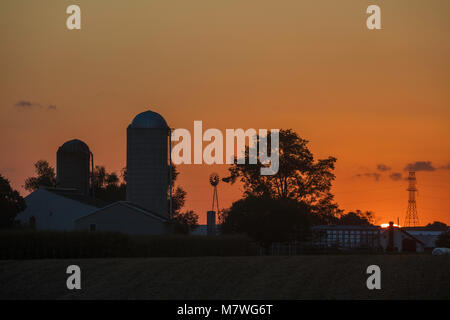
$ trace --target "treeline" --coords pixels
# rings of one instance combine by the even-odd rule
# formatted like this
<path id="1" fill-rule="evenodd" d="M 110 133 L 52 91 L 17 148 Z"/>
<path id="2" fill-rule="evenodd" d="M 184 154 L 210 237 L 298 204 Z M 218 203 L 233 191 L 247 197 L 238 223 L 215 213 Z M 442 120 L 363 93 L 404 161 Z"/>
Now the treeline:
<path id="1" fill-rule="evenodd" d="M 130 257 L 183 257 L 206 256 L 245 256 L 257 254 L 257 247 L 249 238 L 241 236 L 220 236 L 216 237 L 194 236 L 187 237 L 178 235 L 156 236 L 132 236 L 114 232 L 60 231 L 2 230 L 0 234 L 0 259 L 60 259 Z"/>

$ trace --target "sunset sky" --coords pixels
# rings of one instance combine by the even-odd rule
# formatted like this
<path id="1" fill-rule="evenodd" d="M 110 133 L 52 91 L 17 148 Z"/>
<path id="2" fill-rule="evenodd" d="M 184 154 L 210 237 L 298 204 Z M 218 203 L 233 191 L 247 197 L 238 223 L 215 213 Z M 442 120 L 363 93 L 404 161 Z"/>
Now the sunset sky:
<path id="1" fill-rule="evenodd" d="M 185 128 L 193 131 L 193 120 L 203 120 L 203 128 L 292 128 L 310 142 L 309 146 L 317 158 L 334 156 L 338 159 L 333 191 L 341 208 L 346 210 L 373 210 L 378 224 L 393 220 L 403 223 L 407 204 L 407 164 L 418 162 L 431 162 L 417 169 L 419 223 L 424 224 L 437 220 L 450 224 L 450 0 L 343 1 L 259 0 L 149 0 L 120 1 L 114 0 L 78 1 L 48 0 L 32 1 L 2 0 L 0 6 L 1 60 L 0 131 L 0 171 L 24 196 L 28 193 L 22 188 L 25 178 L 34 175 L 33 163 L 43 158 L 56 166 L 56 149 L 67 140 L 77 138 L 85 141 L 93 152 L 97 165 L 105 165 L 107 170 L 119 172 L 126 162 L 126 128 L 136 114 L 149 109 L 161 114 L 172 128 Z M 207 179 L 211 172 L 225 173 L 227 166 L 181 165 L 178 183 L 188 191 L 186 209 L 194 209 L 205 223 L 206 211 L 211 208 L 212 192 Z M 222 184 L 218 185 L 220 207 L 227 207 L 241 196 L 240 187 Z M 66 27 L 66 6 L 78 3 L 82 12 L 82 29 L 70 31 Z M 366 8 L 371 3 L 381 7 L 382 31 L 366 29 Z"/>

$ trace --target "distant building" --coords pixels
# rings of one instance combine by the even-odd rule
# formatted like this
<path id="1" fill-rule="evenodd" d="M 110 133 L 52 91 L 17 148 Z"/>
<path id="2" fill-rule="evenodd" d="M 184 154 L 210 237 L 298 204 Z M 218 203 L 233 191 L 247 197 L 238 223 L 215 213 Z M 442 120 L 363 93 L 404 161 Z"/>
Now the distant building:
<path id="1" fill-rule="evenodd" d="M 388 252 L 423 252 L 426 246 L 424 242 L 408 232 L 403 228 L 395 227 L 392 225 L 387 228 L 383 228 L 376 226 L 362 226 L 340 225 L 321 225 L 312 227 L 313 237 L 313 243 L 316 247 L 329 248 L 334 248 L 340 250 L 356 250 L 360 249 L 381 250 Z"/>
<path id="2" fill-rule="evenodd" d="M 42 187 L 25 197 L 25 201 L 27 205 L 26 209 L 18 214 L 16 219 L 24 225 L 30 225 L 38 230 L 74 230 L 74 221 L 107 204 L 103 201 L 81 194 L 75 189 L 49 188 Z"/>
<path id="3" fill-rule="evenodd" d="M 430 227 L 408 227 L 406 228 L 402 228 L 410 234 L 424 243 L 424 246 L 425 250 L 431 250 L 435 248 L 436 247 L 435 243 L 438 237 L 447 230 L 447 228 L 439 230 L 434 229 L 436 228 Z"/>
<path id="4" fill-rule="evenodd" d="M 220 225 L 216 225 L 214 228 L 215 232 L 212 234 L 207 231 L 210 231 L 212 229 L 207 227 L 209 226 L 207 225 L 199 225 L 191 231 L 190 232 L 189 234 L 191 235 L 198 236 L 209 236 L 207 235 L 215 236 L 220 235 Z"/>
<path id="5" fill-rule="evenodd" d="M 216 225 L 216 212 L 214 211 L 208 211 L 207 214 L 207 224 L 205 225 L 198 225 L 197 227 L 190 231 L 190 235 L 214 236 L 216 236 L 220 234 L 220 225 Z"/>
<path id="6" fill-rule="evenodd" d="M 119 201 L 102 208 L 96 210 L 87 215 L 78 218 L 75 222 L 75 229 L 79 230 L 102 231 L 114 231 L 132 235 L 157 235 L 169 233 L 171 229 L 166 217 L 160 215 L 149 211 L 144 208 L 127 201 Z"/>
<path id="7" fill-rule="evenodd" d="M 348 249 L 377 249 L 381 247 L 380 236 L 381 229 L 376 226 L 364 226 L 342 225 L 319 225 L 319 226 L 312 226 L 313 240 L 314 245 L 325 248 Z"/>

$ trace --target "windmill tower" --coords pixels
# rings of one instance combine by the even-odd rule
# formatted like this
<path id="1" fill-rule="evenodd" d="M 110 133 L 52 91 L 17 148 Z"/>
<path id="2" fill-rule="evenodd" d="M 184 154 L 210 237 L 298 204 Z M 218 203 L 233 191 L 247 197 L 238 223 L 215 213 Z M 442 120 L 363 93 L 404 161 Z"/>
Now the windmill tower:
<path id="1" fill-rule="evenodd" d="M 416 182 L 415 172 L 410 170 L 408 178 L 409 184 L 407 191 L 409 192 L 408 205 L 404 226 L 407 227 L 414 227 L 419 225 L 419 220 L 417 211 L 416 200 L 416 194 L 417 190 L 416 185 L 417 180 Z"/>
<path id="2" fill-rule="evenodd" d="M 212 173 L 209 178 L 210 183 L 213 187 L 213 192 L 212 207 L 211 211 L 215 211 L 215 206 L 218 213 L 219 210 L 219 208 L 218 195 L 217 186 L 220 180 L 218 174 L 216 173 Z"/>
<path id="3" fill-rule="evenodd" d="M 212 207 L 211 211 L 207 211 L 207 235 L 212 236 L 216 235 L 216 212 L 218 213 L 219 212 L 219 208 L 218 195 L 217 186 L 220 180 L 218 174 L 216 173 L 212 173 L 209 178 L 209 182 L 213 187 L 213 192 Z M 213 210 L 216 209 L 217 211 Z"/>

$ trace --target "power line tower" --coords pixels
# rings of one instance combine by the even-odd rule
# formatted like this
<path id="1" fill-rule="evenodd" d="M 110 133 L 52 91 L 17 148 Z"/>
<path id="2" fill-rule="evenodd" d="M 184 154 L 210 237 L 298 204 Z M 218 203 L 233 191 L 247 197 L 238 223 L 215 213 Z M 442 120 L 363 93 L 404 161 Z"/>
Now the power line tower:
<path id="1" fill-rule="evenodd" d="M 217 213 L 219 212 L 219 208 L 218 195 L 217 186 L 219 182 L 219 177 L 217 173 L 212 173 L 209 178 L 210 183 L 213 187 L 213 194 L 212 207 L 211 211 L 215 211 L 214 208 L 216 204 L 216 207 Z"/>
<path id="2" fill-rule="evenodd" d="M 415 172 L 410 170 L 408 178 L 409 184 L 407 191 L 409 192 L 408 205 L 404 226 L 407 227 L 414 227 L 419 225 L 419 220 L 417 211 L 416 200 L 416 194 L 417 190 L 416 185 L 416 179 Z"/>

